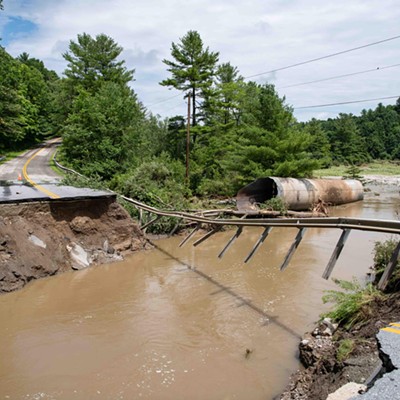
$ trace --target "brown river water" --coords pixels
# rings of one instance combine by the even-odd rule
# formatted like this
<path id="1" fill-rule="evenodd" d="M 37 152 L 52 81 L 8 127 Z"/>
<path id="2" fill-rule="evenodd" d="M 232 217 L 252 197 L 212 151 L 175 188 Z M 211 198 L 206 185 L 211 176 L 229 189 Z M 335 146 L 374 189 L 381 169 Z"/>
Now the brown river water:
<path id="1" fill-rule="evenodd" d="M 290 376 L 300 365 L 296 357 L 299 339 L 304 332 L 311 329 L 321 313 L 329 308 L 321 300 L 324 290 L 336 288 L 332 281 L 325 281 L 321 276 L 341 231 L 309 229 L 286 270 L 279 273 L 279 267 L 296 233 L 293 229 L 274 229 L 249 264 L 242 264 L 262 230 L 248 227 L 220 261 L 217 256 L 234 231 L 228 231 L 217 234 L 196 248 L 189 243 L 182 248 L 178 248 L 181 237 L 158 240 L 154 250 L 138 253 L 123 262 L 65 274 L 33 282 L 22 290 L 0 297 L 0 399 L 213 399 L 272 399 L 282 391 Z M 387 239 L 389 235 L 352 231 L 332 276 L 343 279 L 364 276 L 371 264 L 374 241 Z M 394 219 L 400 204 L 398 193 L 392 192 L 375 196 L 371 193 L 365 201 L 335 208 L 331 215 L 369 218 Z M 246 348 L 251 351 L 246 358 Z"/>

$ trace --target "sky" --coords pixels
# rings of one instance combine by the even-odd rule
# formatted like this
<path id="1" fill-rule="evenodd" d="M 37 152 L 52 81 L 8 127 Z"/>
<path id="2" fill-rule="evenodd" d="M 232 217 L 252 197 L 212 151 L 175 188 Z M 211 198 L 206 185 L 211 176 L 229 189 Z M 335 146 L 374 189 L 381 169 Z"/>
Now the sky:
<path id="1" fill-rule="evenodd" d="M 162 59 L 171 59 L 171 43 L 177 43 L 190 30 L 197 30 L 207 48 L 220 54 L 220 63 L 229 62 L 238 68 L 241 75 L 262 84 L 267 82 L 274 84 L 280 97 L 285 96 L 286 103 L 294 108 L 294 115 L 300 121 L 333 118 L 340 113 L 352 113 L 358 116 L 362 109 L 375 108 L 378 103 L 395 104 L 396 98 L 326 107 L 300 108 L 310 106 L 395 96 L 400 96 L 400 40 L 399 38 L 291 68 L 281 68 L 392 38 L 400 35 L 400 2 L 396 0 L 338 0 L 332 1 L 308 0 L 79 0 L 3 0 L 4 10 L 0 12 L 0 43 L 14 57 L 26 51 L 31 57 L 40 58 L 47 67 L 62 75 L 67 65 L 61 54 L 67 51 L 70 40 L 76 40 L 78 34 L 85 32 L 93 36 L 103 33 L 113 38 L 124 50 L 121 55 L 128 69 L 135 69 L 135 80 L 132 85 L 140 100 L 148 110 L 163 117 L 186 113 L 187 106 L 180 93 L 158 84 L 170 75 Z M 365 73 L 319 82 L 310 82 L 369 70 Z M 276 69 L 282 70 L 263 74 Z"/>

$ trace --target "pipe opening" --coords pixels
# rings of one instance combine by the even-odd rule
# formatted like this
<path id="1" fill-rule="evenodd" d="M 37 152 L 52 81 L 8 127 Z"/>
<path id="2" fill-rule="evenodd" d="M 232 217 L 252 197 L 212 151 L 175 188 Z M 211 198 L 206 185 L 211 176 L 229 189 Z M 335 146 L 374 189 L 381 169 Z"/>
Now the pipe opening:
<path id="1" fill-rule="evenodd" d="M 237 208 L 240 210 L 254 210 L 257 205 L 265 202 L 277 196 L 278 194 L 278 188 L 276 182 L 271 178 L 260 178 L 255 181 L 249 184 L 243 188 L 239 190 L 236 197 L 237 203 Z"/>

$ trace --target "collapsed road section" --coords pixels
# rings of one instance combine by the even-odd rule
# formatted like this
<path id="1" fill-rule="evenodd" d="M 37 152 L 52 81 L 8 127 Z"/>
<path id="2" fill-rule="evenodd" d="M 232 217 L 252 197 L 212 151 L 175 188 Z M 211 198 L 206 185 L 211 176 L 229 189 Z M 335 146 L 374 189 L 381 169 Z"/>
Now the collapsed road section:
<path id="1" fill-rule="evenodd" d="M 73 269 L 82 269 L 94 264 L 100 264 L 122 260 L 124 256 L 150 246 L 145 239 L 142 233 L 126 211 L 117 203 L 114 196 L 69 200 L 55 200 L 40 202 L 25 202 L 10 204 L 0 204 L 0 292 L 8 292 L 22 288 L 29 281 Z"/>

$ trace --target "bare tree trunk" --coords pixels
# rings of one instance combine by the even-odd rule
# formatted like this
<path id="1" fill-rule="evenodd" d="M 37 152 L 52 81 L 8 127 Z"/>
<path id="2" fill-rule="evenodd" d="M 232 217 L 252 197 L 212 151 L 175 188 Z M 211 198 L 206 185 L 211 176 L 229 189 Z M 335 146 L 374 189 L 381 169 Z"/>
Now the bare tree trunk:
<path id="1" fill-rule="evenodd" d="M 196 125 L 196 91 L 195 87 L 193 87 L 192 92 L 192 127 L 195 127 Z M 193 143 L 197 142 L 196 141 L 196 133 L 194 132 L 192 136 L 193 138 Z"/>

